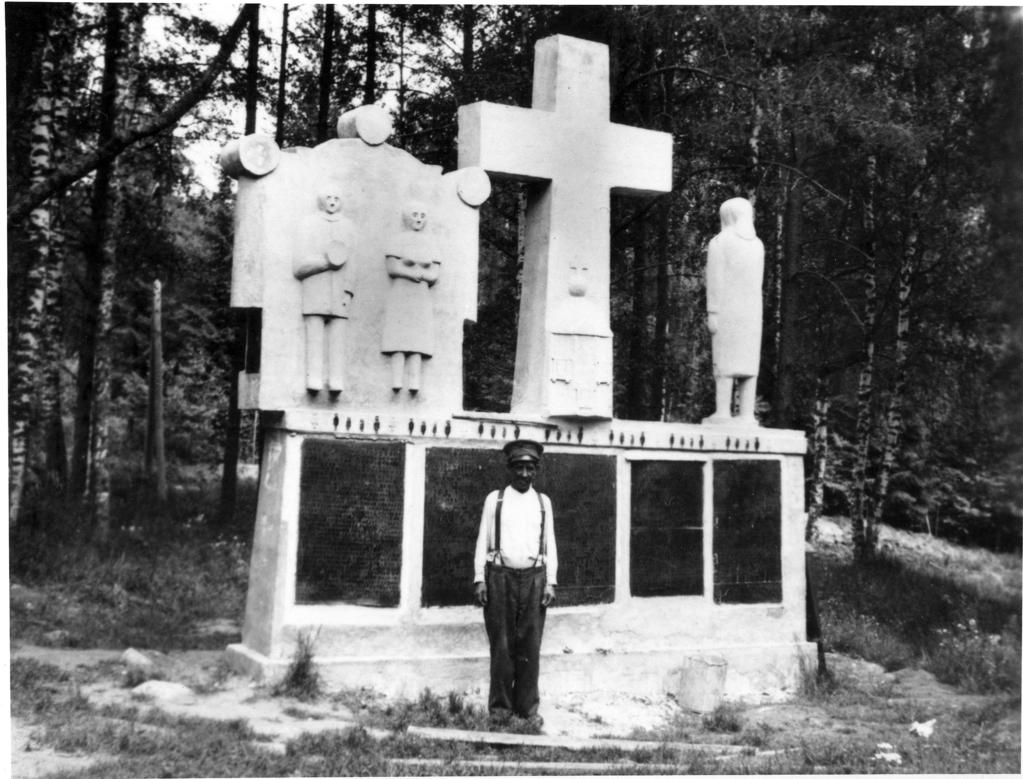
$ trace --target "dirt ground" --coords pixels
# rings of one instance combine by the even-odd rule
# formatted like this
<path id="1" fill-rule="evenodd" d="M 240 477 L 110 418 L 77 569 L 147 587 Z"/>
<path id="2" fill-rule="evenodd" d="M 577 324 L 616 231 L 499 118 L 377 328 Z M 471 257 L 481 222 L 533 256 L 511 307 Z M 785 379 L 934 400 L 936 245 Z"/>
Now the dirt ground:
<path id="1" fill-rule="evenodd" d="M 292 699 L 275 697 L 246 678 L 224 675 L 221 651 L 193 651 L 168 654 L 150 653 L 165 680 L 188 687 L 167 700 L 139 699 L 125 682 L 125 668 L 119 652 L 14 646 L 11 658 L 30 658 L 59 667 L 89 681 L 81 686 L 81 693 L 96 707 L 114 703 L 144 709 L 157 708 L 171 714 L 223 720 L 245 719 L 255 733 L 267 739 L 264 748 L 283 752 L 287 741 L 305 733 L 334 730 L 362 724 L 362 713 L 336 702 L 299 703 Z M 923 671 L 909 669 L 890 673 L 871 663 L 830 653 L 827 658 L 830 670 L 849 687 L 873 696 L 870 705 L 835 707 L 803 702 L 776 703 L 742 708 L 743 730 L 770 733 L 769 748 L 782 749 L 798 746 L 805 735 L 837 734 L 862 736 L 878 743 L 895 741 L 907 734 L 913 719 L 878 724 L 877 705 L 917 712 L 920 720 L 936 719 L 934 737 L 940 737 L 943 719 L 959 708 L 983 705 L 989 698 L 961 694 Z M 670 697 L 652 699 L 595 691 L 545 700 L 541 710 L 546 735 L 590 739 L 631 738 L 641 729 L 652 735 L 681 723 L 686 730 L 699 730 L 699 716 L 681 711 Z M 84 768 L 93 757 L 59 753 L 36 744 L 35 729 L 23 720 L 12 721 L 12 776 L 16 779 L 36 779 L 61 769 Z M 1020 749 L 1020 720 L 1018 711 L 1004 723 L 1005 741 Z"/>

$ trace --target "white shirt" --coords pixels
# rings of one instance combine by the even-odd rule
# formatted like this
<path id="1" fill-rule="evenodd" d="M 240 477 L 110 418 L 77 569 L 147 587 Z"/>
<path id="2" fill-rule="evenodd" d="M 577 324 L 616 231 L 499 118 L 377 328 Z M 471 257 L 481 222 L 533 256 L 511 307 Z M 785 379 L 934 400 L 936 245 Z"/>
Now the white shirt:
<path id="1" fill-rule="evenodd" d="M 523 494 L 509 486 L 504 492 L 501 516 L 501 556 L 504 566 L 511 568 L 530 568 L 536 565 L 539 554 L 541 515 L 538 493 L 531 487 Z M 475 583 L 484 582 L 486 561 L 496 558 L 496 552 L 491 551 L 495 544 L 495 520 L 497 501 L 500 491 L 493 491 L 485 499 L 475 553 Z M 545 508 L 546 563 L 547 583 L 556 586 L 558 565 L 552 507 L 548 496 L 542 495 Z"/>

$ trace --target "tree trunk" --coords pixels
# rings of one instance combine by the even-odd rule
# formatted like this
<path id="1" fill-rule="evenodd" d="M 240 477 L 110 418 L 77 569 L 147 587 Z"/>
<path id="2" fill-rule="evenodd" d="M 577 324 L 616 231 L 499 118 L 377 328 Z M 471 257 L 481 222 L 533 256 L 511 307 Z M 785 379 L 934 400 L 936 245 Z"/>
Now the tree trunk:
<path id="1" fill-rule="evenodd" d="M 888 485 L 903 427 L 902 404 L 907 381 L 906 365 L 907 361 L 909 332 L 911 323 L 910 312 L 910 303 L 918 237 L 918 231 L 915 223 L 910 231 L 900 265 L 895 351 L 894 380 L 886 414 L 886 432 L 880 467 L 876 477 L 873 502 L 873 527 L 877 527 L 881 520 L 886 502 Z"/>
<path id="2" fill-rule="evenodd" d="M 871 558 L 875 552 L 876 529 L 873 524 L 870 494 L 866 481 L 871 439 L 874 361 L 875 349 L 875 326 L 877 311 L 876 224 L 874 200 L 877 180 L 877 158 L 871 154 L 867 162 L 867 196 L 864 207 L 864 226 L 867 240 L 864 282 L 864 362 L 860 373 L 857 397 L 856 447 L 853 471 L 852 534 L 855 557 L 862 560 Z"/>
<path id="3" fill-rule="evenodd" d="M 31 428 L 36 418 L 35 410 L 36 384 L 39 377 L 48 299 L 52 285 L 52 279 L 51 214 L 49 204 L 44 204 L 31 211 L 28 227 L 28 240 L 32 254 L 27 280 L 28 302 L 18 322 L 11 363 L 9 451 L 9 523 L 13 527 L 18 521 L 30 454 Z M 32 108 L 32 132 L 29 156 L 30 181 L 35 184 L 45 179 L 53 164 L 56 53 L 52 29 L 44 45 L 40 63 L 39 87 Z"/>
<path id="4" fill-rule="evenodd" d="M 376 74 L 377 52 L 377 30 L 376 19 L 377 7 L 373 4 L 366 5 L 367 19 L 366 42 L 366 69 L 364 95 L 364 105 L 374 104 L 376 100 Z"/>
<path id="5" fill-rule="evenodd" d="M 50 253 L 51 261 L 47 275 L 44 331 L 45 335 L 43 341 L 47 352 L 44 363 L 43 389 L 40 396 L 39 417 L 43 426 L 42 435 L 43 469 L 45 476 L 43 488 L 48 494 L 65 496 L 68 485 L 68 450 L 63 421 L 63 379 L 62 360 L 64 356 L 63 331 L 64 322 L 63 289 L 65 247 L 64 219 L 59 208 L 55 208 L 55 217 L 50 224 Z M 62 164 L 67 147 L 71 103 L 68 74 L 60 72 L 55 83 L 53 114 L 54 143 L 52 149 L 54 166 Z M 74 50 L 76 33 L 73 14 L 69 13 L 60 19 L 57 62 L 62 61 Z"/>
<path id="6" fill-rule="evenodd" d="M 260 46 L 259 4 L 250 4 L 253 10 L 248 20 L 248 42 L 246 80 L 246 112 L 245 135 L 251 134 L 256 131 L 256 109 L 258 105 L 259 50 Z"/>
<path id="7" fill-rule="evenodd" d="M 152 296 L 152 310 L 148 391 L 149 395 L 145 460 L 147 479 L 154 492 L 158 508 L 162 510 L 168 498 L 168 490 L 165 454 L 163 353 L 162 346 L 162 286 L 160 281 L 156 279 L 153 283 Z"/>
<path id="8" fill-rule="evenodd" d="M 747 198 L 755 208 L 756 207 L 758 186 L 757 178 L 759 171 L 761 155 L 760 138 L 762 132 L 764 111 L 759 102 L 758 94 L 754 91 L 751 98 L 752 104 L 752 117 L 747 145 L 749 154 L 749 184 L 747 188 Z"/>
<path id="9" fill-rule="evenodd" d="M 812 446 L 813 462 L 810 480 L 808 517 L 805 533 L 806 541 L 814 540 L 816 534 L 817 522 L 822 515 L 825 480 L 828 460 L 829 438 L 828 416 L 830 408 L 830 399 L 825 378 L 819 375 L 816 382 L 813 415 L 813 431 Z"/>
<path id="10" fill-rule="evenodd" d="M 477 6 L 466 4 L 461 7 L 461 27 L 462 37 L 461 60 L 461 82 L 459 90 L 459 103 L 463 104 L 473 101 L 475 90 L 473 86 L 473 74 L 475 63 L 474 51 L 475 43 L 475 29 L 478 13 Z"/>
<path id="11" fill-rule="evenodd" d="M 112 161 L 107 190 L 108 203 L 101 249 L 102 259 L 100 271 L 100 300 L 97 317 L 94 367 L 94 390 L 90 447 L 89 512 L 94 524 L 94 536 L 101 544 L 109 538 L 111 523 L 111 477 L 109 465 L 109 441 L 114 355 L 112 342 L 118 226 L 121 222 L 122 196 L 114 181 L 117 163 Z M 127 131 L 134 120 L 138 104 L 141 52 L 148 7 L 144 4 L 126 5 L 118 19 L 119 40 L 114 44 L 118 52 L 114 68 L 114 79 L 117 107 L 112 109 L 115 133 Z"/>
<path id="12" fill-rule="evenodd" d="M 286 87 L 288 71 L 287 66 L 287 61 L 289 10 L 289 6 L 286 2 L 283 6 L 282 17 L 281 52 L 276 107 L 277 123 L 276 127 L 275 140 L 278 146 L 284 147 L 284 131 L 286 111 Z"/>
<path id="13" fill-rule="evenodd" d="M 651 349 L 653 362 L 651 381 L 651 398 L 649 418 L 666 422 L 666 380 L 669 357 L 667 348 L 670 317 L 670 286 L 669 269 L 671 264 L 670 251 L 670 197 L 664 196 L 658 207 L 657 261 L 655 306 L 654 319 L 654 332 Z"/>
<path id="14" fill-rule="evenodd" d="M 793 178 L 788 189 L 785 210 L 785 249 L 780 263 L 778 283 L 781 287 L 780 313 L 778 319 L 778 367 L 772 404 L 776 425 L 783 428 L 792 426 L 795 419 L 794 415 L 796 368 L 798 357 L 798 333 L 799 299 L 796 276 L 801 266 L 801 256 L 803 237 L 803 212 L 804 180 L 800 174 L 793 172 Z M 804 156 L 803 139 L 797 132 L 791 136 L 793 167 L 797 169 L 801 166 Z"/>
<path id="15" fill-rule="evenodd" d="M 671 216 L 672 200 L 670 195 L 664 195 L 657 207 L 657 260 L 654 323 L 652 347 L 654 364 L 651 379 L 652 390 L 649 418 L 666 422 L 668 413 L 667 380 L 669 363 L 668 338 L 671 319 L 671 270 L 673 266 L 671 255 Z M 660 130 L 672 132 L 674 81 L 674 72 L 660 76 L 658 80 L 660 87 Z M 650 61 L 651 66 L 656 65 L 656 53 Z"/>
<path id="16" fill-rule="evenodd" d="M 405 37 L 407 8 L 403 5 L 398 5 L 395 10 L 398 20 L 398 88 L 397 93 L 398 111 L 397 122 L 401 135 L 405 130 L 405 108 L 407 97 L 407 93 L 405 73 L 405 54 L 406 44 Z"/>
<path id="17" fill-rule="evenodd" d="M 333 4 L 325 4 L 323 8 L 324 15 L 323 38 L 323 46 L 320 67 L 319 79 L 317 131 L 316 136 L 317 143 L 324 143 L 329 136 L 330 87 L 332 82 L 336 11 Z"/>
<path id="18" fill-rule="evenodd" d="M 633 260 L 631 272 L 632 280 L 632 288 L 631 292 L 632 304 L 628 340 L 628 373 L 626 383 L 626 419 L 646 419 L 646 407 L 645 398 L 648 376 L 647 371 L 649 363 L 646 348 L 646 331 L 647 311 L 645 290 L 646 282 L 646 273 L 645 268 L 648 263 L 645 223 L 639 221 L 634 227 Z"/>
<path id="19" fill-rule="evenodd" d="M 769 278 L 767 285 L 769 292 L 768 306 L 770 311 L 769 328 L 764 328 L 772 333 L 772 374 L 776 384 L 780 375 L 781 341 L 782 287 L 783 267 L 785 255 L 784 231 L 785 225 L 785 215 L 780 209 L 776 214 L 775 220 L 774 243 L 774 260 L 767 265 Z"/>
<path id="20" fill-rule="evenodd" d="M 224 527 L 230 524 L 234 516 L 237 494 L 237 474 L 240 449 L 241 425 L 241 412 L 238 405 L 239 372 L 243 369 L 246 337 L 245 329 L 239 324 L 235 325 L 232 347 L 228 393 L 228 401 L 219 508 L 219 524 Z M 255 132 L 258 107 L 258 77 L 259 24 L 257 11 L 249 20 L 249 55 L 246 79 L 246 112 L 245 135 Z M 324 10 L 329 16 L 333 16 L 333 6 L 327 5 Z M 237 314 L 238 319 L 245 315 Z"/>
<path id="21" fill-rule="evenodd" d="M 115 272 L 116 237 L 112 225 L 117 219 L 111 214 L 102 249 L 104 258 L 100 278 L 100 303 L 97 315 L 94 377 L 95 389 L 92 414 L 92 430 L 90 444 L 89 512 L 94 524 L 96 540 L 102 543 L 109 537 L 110 527 L 111 483 L 108 459 L 109 449 L 109 416 L 111 397 L 112 350 L 110 340 L 112 328 Z"/>
<path id="22" fill-rule="evenodd" d="M 91 198 L 92 229 L 85 251 L 87 264 L 83 288 L 84 325 L 78 365 L 74 437 L 70 486 L 73 499 L 86 499 L 91 492 L 90 463 L 96 408 L 97 351 L 104 332 L 103 312 L 104 298 L 104 282 L 110 277 L 106 270 L 110 263 L 109 224 L 112 194 L 113 159 L 107 159 L 97 167 Z M 121 5 L 109 3 L 106 7 L 106 26 L 100 115 L 99 146 L 106 144 L 115 134 L 118 78 L 117 71 L 121 55 L 122 37 Z"/>

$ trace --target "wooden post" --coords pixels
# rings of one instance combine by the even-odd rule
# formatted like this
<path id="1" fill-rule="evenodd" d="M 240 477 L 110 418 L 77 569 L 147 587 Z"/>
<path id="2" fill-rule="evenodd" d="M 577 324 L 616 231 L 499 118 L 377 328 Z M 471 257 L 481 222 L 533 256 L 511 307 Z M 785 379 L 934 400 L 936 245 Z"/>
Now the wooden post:
<path id="1" fill-rule="evenodd" d="M 166 470 L 164 423 L 162 332 L 162 283 L 154 279 L 152 295 L 152 312 L 148 391 L 147 446 L 145 456 L 145 469 L 150 485 L 154 488 L 157 502 L 160 507 L 165 505 L 168 495 Z"/>

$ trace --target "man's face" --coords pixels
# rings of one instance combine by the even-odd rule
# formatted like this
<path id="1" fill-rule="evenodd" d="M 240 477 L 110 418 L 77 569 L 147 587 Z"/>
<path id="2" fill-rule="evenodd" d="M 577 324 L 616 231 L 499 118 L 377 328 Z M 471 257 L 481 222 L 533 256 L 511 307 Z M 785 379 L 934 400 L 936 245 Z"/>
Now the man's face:
<path id="1" fill-rule="evenodd" d="M 535 477 L 537 468 L 535 462 L 528 460 L 519 460 L 508 465 L 511 480 L 510 481 L 511 486 L 516 490 L 520 492 L 524 492 L 528 490 L 532 484 Z"/>

